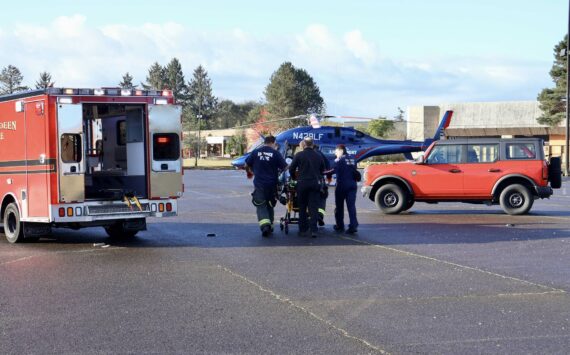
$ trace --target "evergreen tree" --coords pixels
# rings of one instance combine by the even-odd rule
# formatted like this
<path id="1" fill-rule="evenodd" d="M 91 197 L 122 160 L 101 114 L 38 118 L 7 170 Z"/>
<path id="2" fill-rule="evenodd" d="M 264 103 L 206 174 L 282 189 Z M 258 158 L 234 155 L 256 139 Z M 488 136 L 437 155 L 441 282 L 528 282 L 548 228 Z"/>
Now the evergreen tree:
<path id="1" fill-rule="evenodd" d="M 554 62 L 550 74 L 555 84 L 555 88 L 546 88 L 542 90 L 538 96 L 539 105 L 544 114 L 536 120 L 541 124 L 545 124 L 553 127 L 556 126 L 566 118 L 566 90 L 567 76 L 566 72 L 567 64 L 567 59 L 566 55 L 561 55 L 563 51 L 567 48 L 568 37 L 566 34 L 565 38 L 554 47 Z"/>
<path id="2" fill-rule="evenodd" d="M 157 61 L 148 69 L 148 74 L 146 80 L 146 84 L 142 84 L 145 89 L 163 90 L 165 87 L 167 81 L 166 78 L 166 71 Z"/>
<path id="3" fill-rule="evenodd" d="M 56 83 L 52 82 L 52 77 L 50 73 L 44 71 L 40 73 L 40 76 L 35 85 L 36 89 L 45 89 L 49 87 L 51 87 Z"/>
<path id="4" fill-rule="evenodd" d="M 205 69 L 200 65 L 194 70 L 192 78 L 188 84 L 188 99 L 185 112 L 185 120 L 193 126 L 197 128 L 198 119 L 198 115 L 202 116 L 201 120 L 202 124 L 201 129 L 208 128 L 211 126 L 209 120 L 216 113 L 218 102 L 217 98 L 212 93 L 211 81 Z"/>
<path id="5" fill-rule="evenodd" d="M 179 103 L 184 103 L 187 97 L 188 91 L 185 81 L 184 75 L 182 70 L 182 66 L 177 58 L 173 58 L 170 62 L 165 68 L 166 78 L 166 86 L 173 91 L 173 94 Z"/>
<path id="6" fill-rule="evenodd" d="M 127 73 L 124 74 L 122 78 L 122 81 L 118 84 L 120 88 L 125 89 L 134 89 L 135 86 L 133 84 L 133 76 L 130 75 L 128 71 Z"/>
<path id="7" fill-rule="evenodd" d="M 222 129 L 235 127 L 252 123 L 249 119 L 249 112 L 259 105 L 258 103 L 251 101 L 237 104 L 230 100 L 223 100 L 219 104 L 215 114 L 211 121 L 211 127 L 214 129 Z"/>
<path id="8" fill-rule="evenodd" d="M 272 75 L 270 81 L 265 90 L 265 95 L 267 102 L 267 109 L 273 118 L 277 117 L 282 118 L 313 113 L 323 113 L 325 106 L 318 87 L 311 76 L 303 69 L 296 68 L 289 62 L 284 62 Z"/>
<path id="9" fill-rule="evenodd" d="M 18 68 L 14 66 L 10 65 L 7 67 L 3 68 L 0 74 L 0 95 L 9 94 L 21 91 L 29 90 L 28 86 L 22 86 L 23 76 Z"/>

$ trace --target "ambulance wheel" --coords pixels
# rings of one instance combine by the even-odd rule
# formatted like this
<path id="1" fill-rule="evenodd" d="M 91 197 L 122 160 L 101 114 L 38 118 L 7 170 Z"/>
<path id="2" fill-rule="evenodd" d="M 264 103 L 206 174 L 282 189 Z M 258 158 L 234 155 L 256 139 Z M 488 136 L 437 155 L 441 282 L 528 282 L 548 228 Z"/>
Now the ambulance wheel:
<path id="1" fill-rule="evenodd" d="M 15 203 L 10 203 L 6 208 L 3 221 L 4 231 L 5 236 L 9 243 L 19 243 L 24 241 L 24 237 L 23 226 L 20 221 L 20 217 L 18 208 Z"/>
<path id="2" fill-rule="evenodd" d="M 127 229 L 123 227 L 122 223 L 117 223 L 112 225 L 104 228 L 108 236 L 113 239 L 120 240 L 127 240 L 135 237 L 135 236 L 138 232 L 137 230 Z"/>

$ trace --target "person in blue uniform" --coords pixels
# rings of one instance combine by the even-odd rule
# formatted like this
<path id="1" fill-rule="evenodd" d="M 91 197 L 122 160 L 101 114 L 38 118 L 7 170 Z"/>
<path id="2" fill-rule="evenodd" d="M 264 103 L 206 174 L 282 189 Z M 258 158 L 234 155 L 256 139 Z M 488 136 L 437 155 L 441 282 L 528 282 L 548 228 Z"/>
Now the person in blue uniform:
<path id="1" fill-rule="evenodd" d="M 267 237 L 273 232 L 274 210 L 277 199 L 277 191 L 278 177 L 281 171 L 286 170 L 287 164 L 281 154 L 275 148 L 275 137 L 271 136 L 265 137 L 263 146 L 252 151 L 246 160 L 246 169 L 248 176 L 253 174 L 254 178 L 253 182 L 254 186 L 254 190 L 252 194 L 252 202 L 256 208 L 258 221 L 263 237 Z"/>
<path id="2" fill-rule="evenodd" d="M 355 202 L 356 203 L 357 182 L 355 177 L 356 171 L 356 167 L 354 159 L 348 154 L 345 145 L 338 144 L 335 151 L 336 157 L 334 170 L 337 180 L 337 184 L 335 192 L 335 223 L 334 230 L 341 232 L 345 230 L 344 219 L 344 204 L 346 204 L 349 216 L 349 225 L 346 231 L 349 235 L 357 232 L 358 225 Z"/>
<path id="3" fill-rule="evenodd" d="M 314 150 L 314 143 L 311 137 L 303 140 L 305 146 L 304 150 L 296 154 L 289 168 L 290 175 L 297 180 L 296 190 L 297 194 L 299 210 L 299 234 L 303 236 L 310 232 L 312 237 L 317 237 L 318 229 L 317 223 L 318 217 L 318 209 L 320 198 L 320 182 L 325 169 L 325 164 L 320 154 Z"/>

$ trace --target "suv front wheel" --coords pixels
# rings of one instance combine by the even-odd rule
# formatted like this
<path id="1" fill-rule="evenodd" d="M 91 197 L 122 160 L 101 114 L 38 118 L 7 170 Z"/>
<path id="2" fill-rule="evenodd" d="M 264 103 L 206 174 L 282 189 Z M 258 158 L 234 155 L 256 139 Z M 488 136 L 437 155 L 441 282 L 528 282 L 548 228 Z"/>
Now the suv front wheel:
<path id="1" fill-rule="evenodd" d="M 532 206 L 534 202 L 534 197 L 526 186 L 519 184 L 514 184 L 508 186 L 501 192 L 499 200 L 501 206 L 506 213 L 512 215 L 522 215 L 528 213 Z"/>
<path id="2" fill-rule="evenodd" d="M 404 192 L 400 186 L 393 184 L 387 184 L 380 187 L 376 193 L 375 197 L 375 201 L 376 205 L 383 213 L 388 214 L 397 214 L 404 210 L 407 204 L 408 197 L 406 193 Z"/>

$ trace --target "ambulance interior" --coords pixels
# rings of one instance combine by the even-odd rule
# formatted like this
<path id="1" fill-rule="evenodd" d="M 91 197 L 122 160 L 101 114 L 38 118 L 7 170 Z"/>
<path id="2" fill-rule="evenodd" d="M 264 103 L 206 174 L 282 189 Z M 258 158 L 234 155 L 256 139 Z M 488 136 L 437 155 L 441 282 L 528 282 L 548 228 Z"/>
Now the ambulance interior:
<path id="1" fill-rule="evenodd" d="M 126 194 L 133 194 L 139 198 L 147 198 L 146 157 L 146 131 L 144 122 L 145 112 L 145 105 L 109 104 L 87 104 L 83 103 L 83 118 L 86 156 L 85 163 L 85 199 L 116 199 L 121 198 Z"/>

